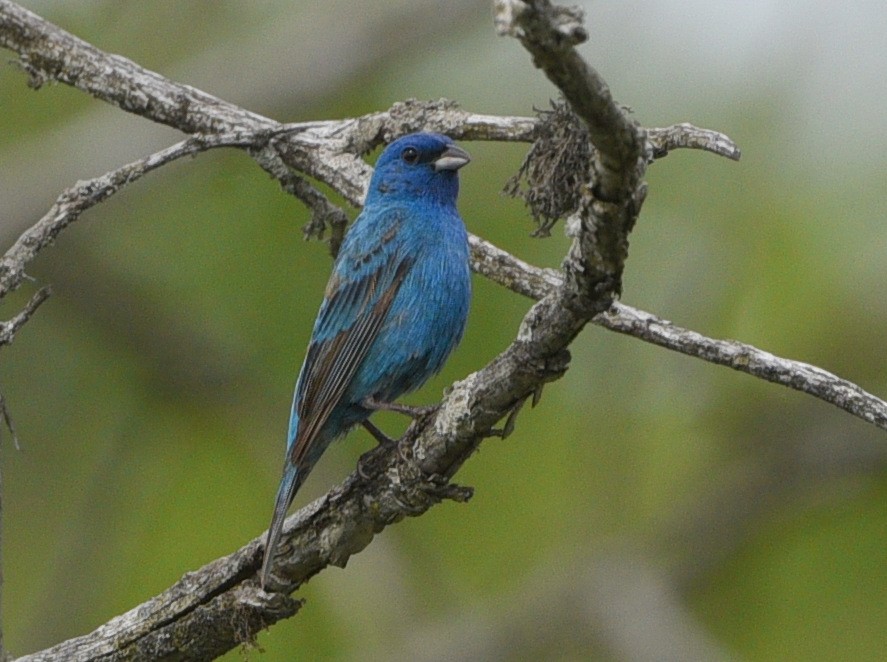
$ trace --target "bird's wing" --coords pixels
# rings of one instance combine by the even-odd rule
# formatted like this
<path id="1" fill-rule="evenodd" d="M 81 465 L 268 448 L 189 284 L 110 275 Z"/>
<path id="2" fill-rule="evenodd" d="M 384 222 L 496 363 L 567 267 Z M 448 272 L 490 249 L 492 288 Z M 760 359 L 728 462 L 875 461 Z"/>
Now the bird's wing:
<path id="1" fill-rule="evenodd" d="M 383 323 L 398 291 L 413 262 L 412 258 L 392 259 L 397 257 L 389 254 L 373 271 L 358 278 L 345 280 L 333 278 L 323 306 L 319 314 L 297 389 L 294 406 L 299 419 L 298 429 L 289 450 L 289 459 L 296 466 L 300 465 L 312 443 L 342 397 L 367 354 Z"/>

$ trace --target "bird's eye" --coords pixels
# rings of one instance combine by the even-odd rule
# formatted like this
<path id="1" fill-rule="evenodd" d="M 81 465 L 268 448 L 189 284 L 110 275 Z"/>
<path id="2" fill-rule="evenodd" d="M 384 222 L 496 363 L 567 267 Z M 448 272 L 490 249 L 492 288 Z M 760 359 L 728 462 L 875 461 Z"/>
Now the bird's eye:
<path id="1" fill-rule="evenodd" d="M 406 147 L 402 153 L 402 159 L 407 163 L 411 165 L 416 163 L 419 159 L 419 154 L 416 148 L 410 147 Z"/>

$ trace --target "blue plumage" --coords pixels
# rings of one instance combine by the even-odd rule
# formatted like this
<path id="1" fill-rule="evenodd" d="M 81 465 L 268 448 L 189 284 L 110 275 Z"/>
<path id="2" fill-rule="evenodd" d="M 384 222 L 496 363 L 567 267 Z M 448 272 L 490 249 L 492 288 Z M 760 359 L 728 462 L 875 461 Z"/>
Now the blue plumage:
<path id="1" fill-rule="evenodd" d="M 469 155 L 444 135 L 417 132 L 390 143 L 378 159 L 363 210 L 344 239 L 330 277 L 295 390 L 283 474 L 267 539 L 261 579 L 265 586 L 285 515 L 299 487 L 328 444 L 371 415 L 370 401 L 386 404 L 417 388 L 438 371 L 462 337 L 471 296 L 467 234 L 456 208 L 459 169 L 469 161 Z"/>

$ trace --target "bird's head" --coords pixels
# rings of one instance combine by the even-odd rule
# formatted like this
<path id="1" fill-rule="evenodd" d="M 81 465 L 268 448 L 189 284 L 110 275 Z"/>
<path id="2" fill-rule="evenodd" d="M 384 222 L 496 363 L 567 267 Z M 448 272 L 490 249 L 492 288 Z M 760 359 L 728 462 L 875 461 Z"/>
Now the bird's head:
<path id="1" fill-rule="evenodd" d="M 386 147 L 378 159 L 367 196 L 367 204 L 372 200 L 413 200 L 417 198 L 444 204 L 455 204 L 458 191 L 458 169 L 471 161 L 468 153 L 456 145 L 449 137 L 434 133 L 414 133 L 399 138 Z"/>

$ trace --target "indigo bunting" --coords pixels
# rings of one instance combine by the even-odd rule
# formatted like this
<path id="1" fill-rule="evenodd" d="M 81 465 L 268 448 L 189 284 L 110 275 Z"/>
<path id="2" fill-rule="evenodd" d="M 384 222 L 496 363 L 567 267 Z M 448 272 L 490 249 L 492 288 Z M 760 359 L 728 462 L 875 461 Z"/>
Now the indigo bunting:
<path id="1" fill-rule="evenodd" d="M 328 282 L 297 383 L 291 411 L 283 473 L 265 546 L 261 580 L 265 587 L 285 516 L 299 487 L 330 442 L 362 423 L 378 440 L 385 438 L 367 419 L 376 409 L 397 408 L 391 404 L 401 395 L 417 388 L 440 369 L 463 335 L 471 294 L 467 232 L 456 208 L 459 169 L 470 161 L 469 155 L 444 135 L 420 132 L 396 139 L 379 156 L 363 209 L 343 241 Z"/>

